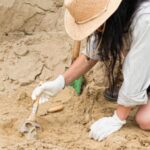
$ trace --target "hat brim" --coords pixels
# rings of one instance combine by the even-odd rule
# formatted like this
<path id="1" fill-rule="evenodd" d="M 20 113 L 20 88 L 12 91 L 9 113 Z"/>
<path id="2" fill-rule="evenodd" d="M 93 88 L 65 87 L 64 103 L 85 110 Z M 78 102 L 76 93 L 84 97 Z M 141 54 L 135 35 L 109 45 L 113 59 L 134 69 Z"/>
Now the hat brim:
<path id="1" fill-rule="evenodd" d="M 75 40 L 79 41 L 84 39 L 94 32 L 96 30 L 103 24 L 104 24 L 109 17 L 116 11 L 122 1 L 123 0 L 110 0 L 107 10 L 101 15 L 98 17 L 89 21 L 86 23 L 81 24 L 77 24 L 74 19 L 71 15 L 67 9 L 65 12 L 65 19 L 64 17 L 65 28 L 68 35 L 74 40 Z"/>

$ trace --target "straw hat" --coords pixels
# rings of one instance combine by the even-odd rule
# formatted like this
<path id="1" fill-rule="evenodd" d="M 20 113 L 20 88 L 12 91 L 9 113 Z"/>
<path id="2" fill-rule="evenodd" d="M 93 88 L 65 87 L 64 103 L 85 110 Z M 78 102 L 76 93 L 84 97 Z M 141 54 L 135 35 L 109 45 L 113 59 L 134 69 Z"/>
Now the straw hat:
<path id="1" fill-rule="evenodd" d="M 65 6 L 66 10 L 65 15 L 65 25 L 66 31 L 71 38 L 75 40 L 81 40 L 87 37 L 88 36 L 101 26 L 117 9 L 122 1 L 123 0 L 65 0 Z"/>

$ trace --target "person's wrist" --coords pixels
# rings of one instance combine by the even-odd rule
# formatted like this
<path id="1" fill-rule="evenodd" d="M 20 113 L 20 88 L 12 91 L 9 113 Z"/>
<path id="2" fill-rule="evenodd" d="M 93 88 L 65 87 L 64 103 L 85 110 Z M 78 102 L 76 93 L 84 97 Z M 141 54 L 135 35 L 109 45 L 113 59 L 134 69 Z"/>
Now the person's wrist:
<path id="1" fill-rule="evenodd" d="M 121 105 L 119 105 L 116 111 L 117 116 L 121 119 L 119 120 L 126 120 L 128 117 L 130 113 L 131 109 L 131 107 L 125 107 Z"/>
<path id="2" fill-rule="evenodd" d="M 126 120 L 121 120 L 118 115 L 116 111 L 115 110 L 113 117 L 117 122 L 123 125 L 126 124 Z"/>

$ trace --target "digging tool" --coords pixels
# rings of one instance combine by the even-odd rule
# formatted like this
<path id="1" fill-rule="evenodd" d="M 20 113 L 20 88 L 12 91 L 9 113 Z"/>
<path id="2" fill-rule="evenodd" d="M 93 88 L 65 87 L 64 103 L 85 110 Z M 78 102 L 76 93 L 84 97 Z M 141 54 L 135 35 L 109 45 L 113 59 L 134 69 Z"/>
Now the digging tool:
<path id="1" fill-rule="evenodd" d="M 79 96 L 81 94 L 84 83 L 84 81 L 85 81 L 83 76 L 80 77 L 80 78 L 72 82 L 70 85 L 71 86 L 75 89 L 76 92 Z M 82 41 L 74 41 L 74 43 L 72 51 L 72 64 L 78 57 L 80 52 L 81 42 Z"/>
<path id="2" fill-rule="evenodd" d="M 80 51 L 81 43 L 81 41 L 74 41 L 74 43 L 72 51 L 72 63 L 76 60 L 79 55 Z"/>
<path id="3" fill-rule="evenodd" d="M 38 99 L 33 103 L 32 112 L 29 117 L 28 120 L 30 121 L 34 121 L 35 122 L 36 121 L 36 117 L 39 106 L 39 102 L 40 98 L 36 98 Z"/>
<path id="4" fill-rule="evenodd" d="M 36 117 L 39 105 L 39 98 L 37 98 L 37 99 L 33 104 L 32 111 L 28 119 L 27 120 L 23 125 L 20 130 L 20 131 L 22 134 L 26 134 L 28 139 L 35 139 L 37 138 L 37 134 L 36 129 L 39 128 L 40 128 L 40 126 L 36 121 Z"/>

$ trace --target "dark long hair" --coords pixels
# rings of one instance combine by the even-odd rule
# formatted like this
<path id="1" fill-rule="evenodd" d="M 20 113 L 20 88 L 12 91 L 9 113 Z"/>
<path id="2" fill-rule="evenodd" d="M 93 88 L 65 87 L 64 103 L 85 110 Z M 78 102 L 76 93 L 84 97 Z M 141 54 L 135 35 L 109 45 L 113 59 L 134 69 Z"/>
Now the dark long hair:
<path id="1" fill-rule="evenodd" d="M 118 69 L 119 71 L 122 65 L 121 62 L 122 62 L 121 58 L 121 54 L 124 47 L 125 47 L 124 42 L 123 43 L 125 33 L 128 33 L 130 29 L 130 26 L 137 11 L 139 7 L 143 2 L 147 1 L 149 0 L 123 0 L 116 12 L 106 21 L 105 29 L 103 34 L 103 38 L 101 33 L 99 33 L 99 41 L 101 41 L 101 44 L 99 44 L 99 54 L 103 62 L 105 62 L 107 69 L 107 73 L 109 80 L 110 85 L 109 85 L 112 89 L 113 90 L 115 83 L 115 69 L 117 65 L 118 67 L 117 71 Z M 117 60 L 119 62 L 119 66 L 117 62 Z M 102 42 L 101 40 L 100 38 L 102 38 Z"/>

